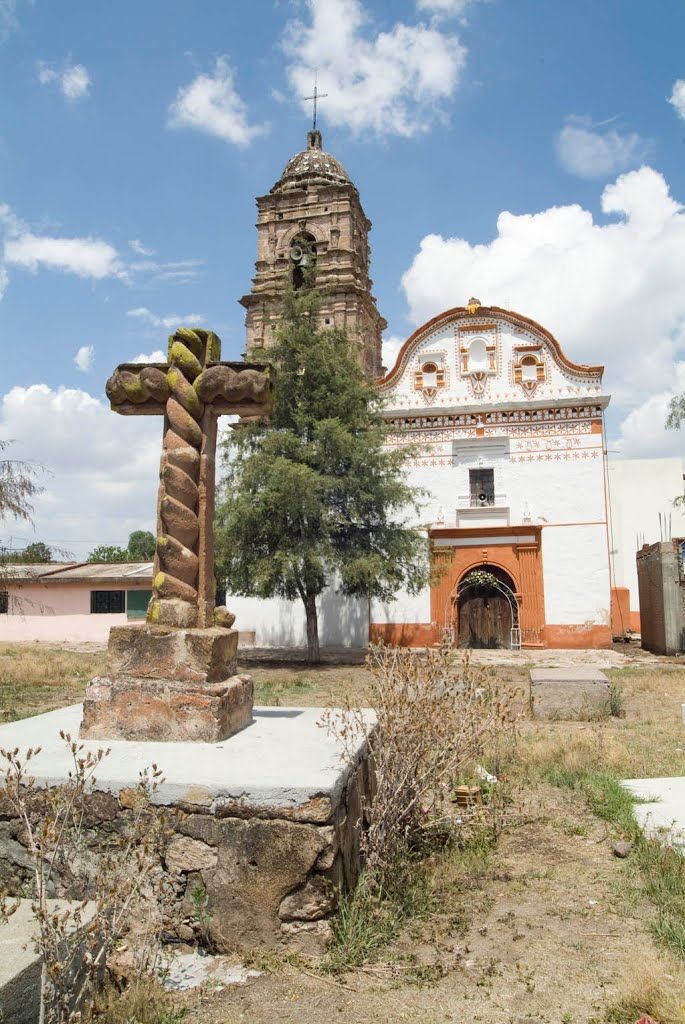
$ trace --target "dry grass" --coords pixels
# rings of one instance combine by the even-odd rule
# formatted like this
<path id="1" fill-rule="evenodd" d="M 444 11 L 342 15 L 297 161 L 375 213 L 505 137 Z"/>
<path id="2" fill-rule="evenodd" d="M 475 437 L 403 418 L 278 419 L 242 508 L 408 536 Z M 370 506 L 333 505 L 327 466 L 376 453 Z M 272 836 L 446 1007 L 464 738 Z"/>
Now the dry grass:
<path id="1" fill-rule="evenodd" d="M 0 644 L 0 721 L 12 721 L 78 702 L 82 699 L 87 681 L 92 677 L 102 673 L 104 666 L 105 652 L 81 653 L 38 645 Z"/>
<path id="2" fill-rule="evenodd" d="M 643 1014 L 647 1014 L 660 1024 L 685 1024 L 685 978 L 677 966 L 670 962 L 643 956 L 626 966 L 621 985 L 625 993 L 606 1008 L 601 1024 L 623 1024 L 627 1021 L 637 1021 Z"/>

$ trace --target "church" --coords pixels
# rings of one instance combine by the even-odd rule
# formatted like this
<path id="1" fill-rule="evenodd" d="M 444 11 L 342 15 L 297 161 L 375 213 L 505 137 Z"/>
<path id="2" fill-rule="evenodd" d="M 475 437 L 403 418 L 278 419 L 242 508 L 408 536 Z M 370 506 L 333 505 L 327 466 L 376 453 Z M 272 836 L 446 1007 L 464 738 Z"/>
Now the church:
<path id="1" fill-rule="evenodd" d="M 258 198 L 256 271 L 250 292 L 239 300 L 246 309 L 247 359 L 266 360 L 278 322 L 282 284 L 287 274 L 296 286 L 309 260 L 314 262 L 323 324 L 345 329 L 365 369 L 376 378 L 392 446 L 414 446 L 406 467 L 411 481 L 428 491 L 421 528 L 426 531 L 433 571 L 431 585 L 418 595 L 399 594 L 389 603 L 348 599 L 331 588 L 320 601 L 321 645 L 364 646 L 375 639 L 410 646 L 432 645 L 447 635 L 464 647 L 544 648 L 603 647 L 611 644 L 611 592 L 604 412 L 610 397 L 602 392 L 602 366 L 579 365 L 566 356 L 559 341 L 544 326 L 520 313 L 456 293 L 469 283 L 455 281 L 455 304 L 416 330 L 403 344 L 393 368 L 382 367 L 381 336 L 386 324 L 376 306 L 370 275 L 369 222 L 357 190 L 340 161 L 323 149 L 321 132 L 309 131 L 306 148 L 292 157 L 269 193 Z M 303 609 L 280 600 L 262 601 L 228 595 L 240 629 L 258 646 L 291 646 L 305 643 Z"/>

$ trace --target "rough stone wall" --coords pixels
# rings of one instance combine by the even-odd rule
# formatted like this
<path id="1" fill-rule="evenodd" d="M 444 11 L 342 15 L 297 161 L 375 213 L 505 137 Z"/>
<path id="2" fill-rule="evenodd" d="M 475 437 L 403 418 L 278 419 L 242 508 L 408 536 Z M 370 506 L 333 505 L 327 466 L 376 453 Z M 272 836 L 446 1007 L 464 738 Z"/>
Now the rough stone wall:
<path id="1" fill-rule="evenodd" d="M 186 942 L 199 941 L 206 929 L 211 947 L 227 952 L 259 946 L 275 948 L 283 944 L 305 952 L 316 952 L 329 940 L 339 892 L 355 885 L 361 868 L 360 846 L 364 806 L 373 795 L 367 760 L 362 758 L 350 771 L 341 793 L 334 802 L 327 796 L 316 797 L 298 808 L 256 807 L 238 802 L 225 802 L 212 808 L 188 803 L 155 809 L 163 817 L 166 835 L 155 881 L 166 875 L 172 903 L 165 908 L 164 932 Z M 22 826 L 7 804 L 0 801 L 0 889 L 15 895 L 25 895 L 33 873 Z M 91 849 L 104 848 L 125 831 L 133 793 L 125 788 L 118 796 L 96 791 L 87 798 L 87 837 Z M 195 889 L 206 896 L 205 924 L 197 920 L 193 899 Z M 69 892 L 56 886 L 52 896 L 70 896 Z"/>

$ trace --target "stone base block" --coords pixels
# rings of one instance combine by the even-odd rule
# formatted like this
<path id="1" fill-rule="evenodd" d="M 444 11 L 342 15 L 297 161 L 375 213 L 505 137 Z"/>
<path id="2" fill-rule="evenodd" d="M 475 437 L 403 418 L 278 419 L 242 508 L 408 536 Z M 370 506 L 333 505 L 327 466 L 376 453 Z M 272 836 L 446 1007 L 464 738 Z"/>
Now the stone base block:
<path id="1" fill-rule="evenodd" d="M 253 686 L 250 676 L 234 676 L 223 682 L 207 684 L 194 684 L 158 679 L 137 679 L 124 676 L 113 679 L 106 677 L 95 678 L 88 684 L 84 701 L 80 737 L 88 739 L 122 739 L 129 740 L 214 742 L 223 741 L 252 722 Z"/>
<path id="2" fill-rule="evenodd" d="M 544 668 L 530 670 L 531 709 L 534 718 L 546 720 L 588 720 L 606 717 L 609 712 L 610 690 L 609 681 L 605 674 L 598 669 L 569 667 L 570 668 Z"/>
<path id="3" fill-rule="evenodd" d="M 113 677 L 127 676 L 143 679 L 173 680 L 177 682 L 211 683 L 224 681 L 234 674 L 239 631 L 216 627 L 200 629 L 180 629 L 164 626 L 146 624 L 142 626 L 126 625 L 112 628 L 109 635 L 107 675 Z"/>
<path id="4" fill-rule="evenodd" d="M 360 842 L 366 805 L 372 791 L 364 744 L 350 757 L 339 740 L 320 725 L 322 708 L 254 708 L 254 723 L 225 743 L 112 742 L 110 752 L 98 767 L 94 790 L 88 797 L 88 842 L 93 855 L 112 844 L 112 835 L 125 830 L 140 771 L 155 762 L 164 777 L 153 798 L 164 823 L 165 840 L 158 871 L 169 876 L 176 903 L 165 908 L 164 930 L 188 942 L 201 934 L 194 893 L 205 893 L 206 919 L 212 945 L 223 953 L 261 946 L 276 948 L 284 946 L 308 953 L 319 951 L 330 936 L 338 894 L 356 883 L 360 868 Z M 41 748 L 30 764 L 39 786 L 55 786 L 66 780 L 72 764 L 69 748 L 59 735 L 60 730 L 74 736 L 82 715 L 80 705 L 0 726 L 0 748 Z M 0 889 L 21 893 L 32 876 L 22 825 L 8 814 L 0 830 Z M 85 750 L 96 750 L 104 744 L 85 740 Z M 141 908 L 141 919 L 147 920 L 147 908 Z"/>

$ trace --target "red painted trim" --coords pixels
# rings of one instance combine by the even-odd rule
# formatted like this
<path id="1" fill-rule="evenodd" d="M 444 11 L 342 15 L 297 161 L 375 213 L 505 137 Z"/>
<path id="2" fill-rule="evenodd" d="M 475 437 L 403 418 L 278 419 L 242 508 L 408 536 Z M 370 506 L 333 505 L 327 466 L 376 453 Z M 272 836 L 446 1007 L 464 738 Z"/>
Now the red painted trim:
<path id="1" fill-rule="evenodd" d="M 431 623 L 384 623 L 375 624 L 371 623 L 369 627 L 369 642 L 374 643 L 383 642 L 391 646 L 406 647 L 427 647 L 437 643 L 439 639 L 437 626 Z"/>
<path id="2" fill-rule="evenodd" d="M 516 325 L 520 325 L 541 335 L 551 347 L 554 355 L 559 363 L 572 372 L 584 375 L 602 375 L 605 367 L 598 365 L 593 366 L 575 363 L 566 357 L 557 339 L 545 328 L 535 321 L 516 312 L 495 306 L 491 307 L 480 306 L 475 314 L 470 313 L 466 307 L 454 307 L 439 314 L 415 330 L 405 342 L 399 352 L 394 366 L 385 376 L 377 381 L 377 386 L 382 390 L 391 383 L 397 375 L 410 348 L 429 331 L 450 321 L 472 317 L 473 315 L 503 317 Z"/>
<path id="3" fill-rule="evenodd" d="M 611 627 L 607 625 L 554 625 L 547 624 L 544 631 L 545 635 L 545 647 L 553 649 L 576 649 L 609 648 L 612 644 L 612 634 Z"/>

